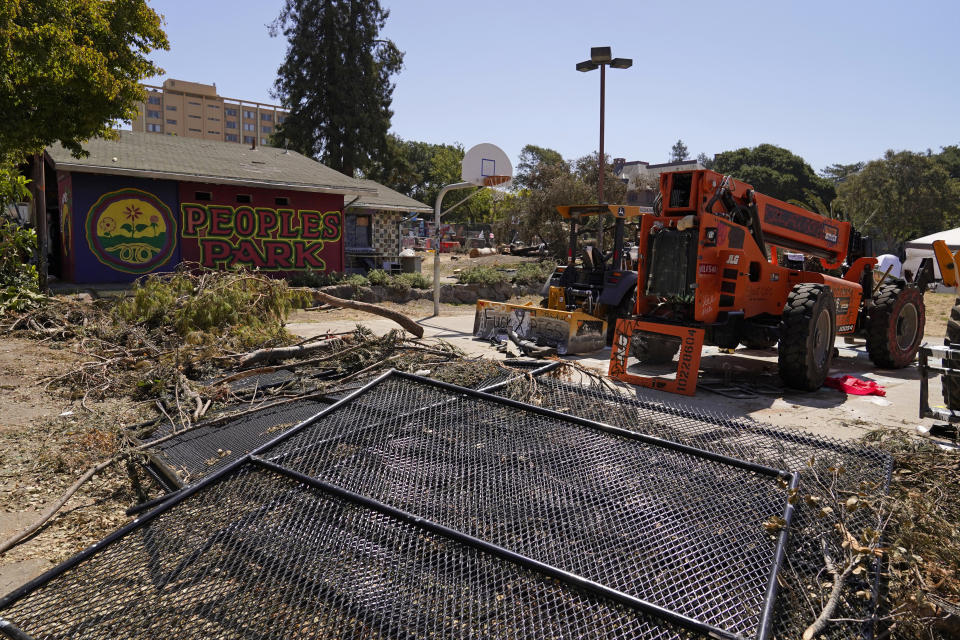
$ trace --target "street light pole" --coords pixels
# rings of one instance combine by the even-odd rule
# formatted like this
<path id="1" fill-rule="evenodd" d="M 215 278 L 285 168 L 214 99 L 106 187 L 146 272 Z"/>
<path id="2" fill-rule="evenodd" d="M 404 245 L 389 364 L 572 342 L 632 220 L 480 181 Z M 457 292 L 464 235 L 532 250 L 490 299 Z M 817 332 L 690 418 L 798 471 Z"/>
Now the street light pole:
<path id="1" fill-rule="evenodd" d="M 604 184 L 605 164 L 604 141 L 605 109 L 605 71 L 606 65 L 600 64 L 600 113 L 599 154 L 598 199 L 599 204 L 605 202 L 604 193 Z"/>
<path id="2" fill-rule="evenodd" d="M 599 68 L 601 73 L 600 90 L 600 137 L 598 167 L 598 196 L 600 204 L 604 202 L 604 175 L 605 171 L 604 142 L 605 110 L 605 69 L 607 65 L 620 69 L 625 69 L 632 66 L 632 59 L 620 58 L 612 58 L 611 47 L 591 47 L 591 59 L 577 64 L 576 69 L 582 72 L 587 72 Z"/>

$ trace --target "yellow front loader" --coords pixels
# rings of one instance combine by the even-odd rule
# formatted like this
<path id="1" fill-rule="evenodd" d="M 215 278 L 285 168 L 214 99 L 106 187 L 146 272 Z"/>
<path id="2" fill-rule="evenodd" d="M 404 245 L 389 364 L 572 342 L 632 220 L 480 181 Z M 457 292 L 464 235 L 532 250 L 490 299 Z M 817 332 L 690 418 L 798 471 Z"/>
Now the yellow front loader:
<path id="1" fill-rule="evenodd" d="M 558 354 L 576 354 L 597 351 L 610 344 L 616 319 L 632 314 L 637 287 L 636 258 L 624 250 L 625 220 L 652 213 L 649 207 L 605 205 L 557 206 L 558 213 L 571 224 L 566 265 L 558 266 L 540 291 L 544 299 L 539 307 L 533 304 L 522 305 L 482 300 L 477 302 L 473 336 L 493 340 L 506 340 L 510 331 L 521 339 L 546 347 L 555 347 Z M 601 226 L 578 229 L 578 224 L 587 222 L 591 217 L 600 217 Z M 595 236 L 578 250 L 580 236 L 588 233 Z M 613 231 L 612 240 L 604 250 L 605 231 Z"/>

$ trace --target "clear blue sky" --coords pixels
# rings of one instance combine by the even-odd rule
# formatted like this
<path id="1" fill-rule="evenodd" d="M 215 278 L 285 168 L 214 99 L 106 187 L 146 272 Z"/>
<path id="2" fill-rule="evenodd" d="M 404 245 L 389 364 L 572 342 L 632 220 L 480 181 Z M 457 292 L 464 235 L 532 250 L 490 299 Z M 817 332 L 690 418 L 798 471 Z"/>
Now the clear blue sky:
<path id="1" fill-rule="evenodd" d="M 578 73 L 574 64 L 589 57 L 590 46 L 612 46 L 614 56 L 633 58 L 633 68 L 607 72 L 606 151 L 611 157 L 666 162 L 673 142 L 682 137 L 694 157 L 766 142 L 783 146 L 804 157 L 818 171 L 829 164 L 875 159 L 889 149 L 922 151 L 960 142 L 960 74 L 957 51 L 960 2 L 921 0 L 907 2 L 842 0 L 727 2 L 634 1 L 602 4 L 586 1 L 537 1 L 381 0 L 391 13 L 383 33 L 406 53 L 403 71 L 395 78 L 393 132 L 403 138 L 438 143 L 496 143 L 515 161 L 525 143 L 555 148 L 566 158 L 580 157 L 597 149 L 599 120 L 599 71 Z M 151 0 L 151 5 L 164 16 L 172 50 L 154 56 L 170 78 L 217 84 L 220 95 L 271 102 L 270 90 L 286 46 L 282 38 L 270 38 L 266 26 L 279 14 L 280 0 L 245 2 L 213 0 Z"/>

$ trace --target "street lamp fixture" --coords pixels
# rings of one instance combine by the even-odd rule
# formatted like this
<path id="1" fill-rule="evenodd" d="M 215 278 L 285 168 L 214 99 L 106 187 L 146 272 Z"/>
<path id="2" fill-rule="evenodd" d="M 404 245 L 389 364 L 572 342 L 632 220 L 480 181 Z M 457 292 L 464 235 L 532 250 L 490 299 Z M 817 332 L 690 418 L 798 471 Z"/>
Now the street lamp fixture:
<path id="1" fill-rule="evenodd" d="M 611 61 L 612 56 L 610 47 L 591 47 L 591 61 L 598 63 L 607 63 Z"/>
<path id="2" fill-rule="evenodd" d="M 624 58 L 612 58 L 611 47 L 591 47 L 591 59 L 576 64 L 576 69 L 581 72 L 588 72 L 600 68 L 601 72 L 600 97 L 600 130 L 598 188 L 599 203 L 604 203 L 604 174 L 605 170 L 604 149 L 604 122 L 605 100 L 605 69 L 607 65 L 617 69 L 626 69 L 632 66 L 632 59 Z"/>

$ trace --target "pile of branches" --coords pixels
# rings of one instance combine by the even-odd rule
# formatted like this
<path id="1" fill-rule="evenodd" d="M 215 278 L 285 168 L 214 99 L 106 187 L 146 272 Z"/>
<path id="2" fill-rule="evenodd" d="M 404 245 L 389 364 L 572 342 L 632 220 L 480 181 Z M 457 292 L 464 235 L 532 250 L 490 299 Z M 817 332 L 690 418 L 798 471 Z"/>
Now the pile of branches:
<path id="1" fill-rule="evenodd" d="M 196 271 L 185 267 L 173 273 L 148 277 L 135 284 L 129 297 L 85 302 L 70 298 L 51 298 L 37 306 L 0 316 L 0 330 L 45 342 L 59 342 L 81 355 L 76 367 L 48 378 L 48 386 L 69 392 L 96 419 L 98 408 L 92 402 L 109 398 L 137 401 L 131 406 L 147 419 L 127 431 L 114 433 L 115 449 L 92 458 L 91 464 L 36 522 L 0 544 L 0 554 L 27 539 L 48 523 L 85 482 L 116 464 L 136 460 L 159 441 L 144 444 L 142 439 L 165 423 L 173 436 L 198 426 L 235 419 L 237 415 L 330 393 L 340 386 L 393 368 L 465 384 L 494 374 L 501 365 L 467 362 L 462 352 L 445 342 L 420 340 L 399 329 L 378 337 L 361 326 L 345 334 L 326 334 L 297 342 L 283 327 L 289 310 L 315 299 L 315 292 L 289 289 L 285 282 L 249 272 Z M 288 383 L 263 389 L 258 384 L 244 385 L 240 381 L 283 370 L 290 372 Z"/>
<path id="2" fill-rule="evenodd" d="M 868 435 L 867 439 L 878 444 L 893 455 L 894 466 L 889 493 L 889 523 L 884 534 L 884 549 L 887 561 L 889 601 L 896 604 L 887 614 L 894 637 L 943 639 L 960 637 L 960 457 L 955 449 L 944 449 L 934 441 L 918 438 L 898 430 L 879 430 Z"/>

